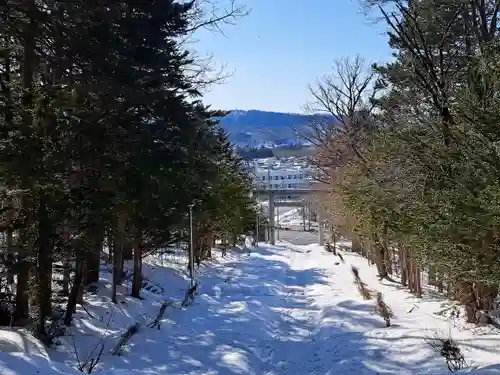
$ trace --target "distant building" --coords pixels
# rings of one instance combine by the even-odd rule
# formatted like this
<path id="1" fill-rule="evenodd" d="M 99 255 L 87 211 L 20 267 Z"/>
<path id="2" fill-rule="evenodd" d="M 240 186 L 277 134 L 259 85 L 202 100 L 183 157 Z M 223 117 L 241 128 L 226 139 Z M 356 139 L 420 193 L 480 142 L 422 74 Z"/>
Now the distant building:
<path id="1" fill-rule="evenodd" d="M 255 161 L 252 173 L 254 180 L 254 186 L 258 188 L 272 190 L 287 190 L 306 189 L 310 188 L 313 181 L 313 170 L 308 164 L 306 159 L 290 158 L 283 159 L 270 158 L 266 159 L 260 159 Z M 287 196 L 278 196 L 277 200 L 292 200 L 298 198 L 291 194 Z"/>

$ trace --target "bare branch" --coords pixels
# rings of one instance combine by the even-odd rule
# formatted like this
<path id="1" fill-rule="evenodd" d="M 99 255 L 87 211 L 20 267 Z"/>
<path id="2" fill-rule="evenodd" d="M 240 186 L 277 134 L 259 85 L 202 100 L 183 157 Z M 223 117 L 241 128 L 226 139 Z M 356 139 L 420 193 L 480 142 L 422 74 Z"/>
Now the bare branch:
<path id="1" fill-rule="evenodd" d="M 223 25 L 234 25 L 236 21 L 248 15 L 250 11 L 246 6 L 237 4 L 236 0 L 230 0 L 226 6 L 220 5 L 220 0 L 195 0 L 194 5 L 191 11 L 192 26 L 188 28 L 187 33 L 193 33 L 201 29 L 224 34 Z"/>
<path id="2" fill-rule="evenodd" d="M 375 75 L 372 69 L 369 69 L 361 57 L 357 56 L 353 59 L 345 58 L 335 62 L 333 73 L 320 78 L 315 87 L 311 87 L 310 91 L 314 99 L 308 107 L 309 111 L 320 114 L 313 117 L 307 130 L 302 132 L 301 136 L 316 146 L 320 150 L 312 161 L 321 171 L 320 179 L 324 182 L 328 182 L 336 169 L 354 160 L 358 163 L 365 164 L 361 151 L 365 144 L 365 131 L 372 128 L 372 112 L 374 108 L 374 100 L 378 91 L 375 85 Z"/>
<path id="3" fill-rule="evenodd" d="M 184 45 L 192 44 L 195 45 L 198 43 L 197 37 L 200 32 L 205 31 L 219 34 L 225 38 L 225 27 L 235 25 L 237 21 L 248 15 L 251 11 L 244 5 L 238 4 L 236 0 L 194 0 L 189 16 L 190 25 L 186 31 L 185 37 L 178 42 Z M 190 50 L 193 63 L 184 68 L 184 72 L 191 82 L 195 90 L 203 92 L 208 90 L 215 84 L 223 84 L 234 72 L 227 72 L 227 68 L 224 64 L 220 65 L 214 62 L 214 57 L 210 54 L 203 56 L 199 55 L 195 48 L 190 49 L 186 45 L 186 49 Z"/>
<path id="4" fill-rule="evenodd" d="M 338 120 L 342 125 L 345 131 L 350 127 L 355 126 L 353 121 L 357 113 L 366 112 L 370 113 L 373 109 L 373 100 L 378 92 L 373 85 L 375 76 L 373 70 L 367 68 L 365 63 L 359 55 L 352 59 L 348 58 L 341 59 L 335 62 L 333 73 L 324 76 L 318 80 L 315 87 L 310 87 L 310 92 L 314 98 L 313 103 L 309 104 L 308 109 L 312 112 L 325 112 Z"/>
<path id="5" fill-rule="evenodd" d="M 188 66 L 184 68 L 184 72 L 196 89 L 200 91 L 206 91 L 210 89 L 210 87 L 216 84 L 224 84 L 228 78 L 232 76 L 233 72 L 228 72 L 225 64 L 218 66 L 214 61 L 214 56 L 211 54 L 205 57 L 202 57 L 193 52 L 192 55 L 194 62 Z"/>

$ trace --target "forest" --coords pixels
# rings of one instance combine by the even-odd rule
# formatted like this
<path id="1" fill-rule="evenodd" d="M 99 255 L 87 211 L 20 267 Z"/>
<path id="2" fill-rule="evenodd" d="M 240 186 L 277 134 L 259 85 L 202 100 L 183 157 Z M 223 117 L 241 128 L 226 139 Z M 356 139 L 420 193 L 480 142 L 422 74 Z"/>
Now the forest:
<path id="1" fill-rule="evenodd" d="M 0 227 L 1 235 L 0 324 L 30 326 L 39 338 L 49 345 L 53 338 L 49 328 L 54 320 L 54 306 L 64 307 L 63 323 L 70 325 L 77 304 L 83 304 L 85 287 L 98 280 L 102 261 L 111 266 L 113 275 L 112 298 L 116 303 L 116 289 L 124 278 L 124 261 L 133 261 L 132 297 L 140 298 L 142 257 L 189 238 L 190 206 L 193 212 L 195 258 L 197 262 L 210 257 L 210 247 L 216 239 L 232 240 L 255 223 L 255 205 L 251 195 L 250 180 L 239 159 L 234 154 L 225 133 L 214 119 L 225 114 L 203 104 L 203 89 L 222 78 L 208 59 L 196 52 L 192 36 L 199 29 L 217 29 L 246 13 L 246 9 L 235 7 L 213 14 L 208 1 L 177 2 L 170 0 L 142 1 L 109 1 L 9 0 L 0 3 Z"/>
<path id="2" fill-rule="evenodd" d="M 500 153 L 500 38 L 498 21 L 500 2 L 495 0 L 360 0 L 368 20 L 382 24 L 388 31 L 388 44 L 393 54 L 388 63 L 368 63 L 358 56 L 339 59 L 331 73 L 321 78 L 310 88 L 314 99 L 313 107 L 338 116 L 342 124 L 338 127 L 322 122 L 312 123 L 305 137 L 320 149 L 313 159 L 321 172 L 318 177 L 329 192 L 321 198 L 321 208 L 327 212 L 334 237 L 347 236 L 353 240 L 353 249 L 368 257 L 376 265 L 380 279 L 389 278 L 397 270 L 402 283 L 418 296 L 422 294 L 422 281 L 464 305 L 466 322 L 488 323 L 498 314 L 495 301 L 500 283 Z"/>

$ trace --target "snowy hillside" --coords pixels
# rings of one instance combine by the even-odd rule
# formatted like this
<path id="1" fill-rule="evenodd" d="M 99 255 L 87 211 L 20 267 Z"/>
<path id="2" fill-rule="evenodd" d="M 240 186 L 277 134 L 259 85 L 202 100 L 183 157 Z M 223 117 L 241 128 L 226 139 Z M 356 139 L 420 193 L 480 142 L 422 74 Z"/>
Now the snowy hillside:
<path id="1" fill-rule="evenodd" d="M 234 250 L 223 259 L 218 252 L 213 262 L 199 269 L 200 290 L 192 306 L 183 308 L 180 304 L 188 285 L 183 257 L 172 255 L 147 260 L 144 267 L 147 280 L 144 284 L 143 301 L 123 295 L 123 302 L 115 306 L 109 299 L 109 272 L 103 267 L 101 283 L 86 300 L 86 312 L 80 308 L 68 336 L 62 338 L 60 344 L 46 352 L 24 350 L 21 345 L 3 345 L 0 355 L 0 375 L 29 375 L 82 374 L 74 368 L 87 359 L 96 358 L 102 347 L 102 355 L 93 373 L 109 375 L 220 374 L 355 375 L 396 374 L 430 374 L 439 375 L 448 373 L 444 360 L 429 343 L 437 335 L 444 337 L 451 335 L 459 344 L 469 365 L 474 367 L 493 365 L 498 362 L 499 332 L 492 328 L 467 327 L 444 319 L 436 313 L 443 310 L 444 300 L 429 295 L 419 300 L 396 285 L 378 281 L 375 269 L 355 253 L 343 252 L 344 262 L 316 245 L 297 246 L 280 242 L 280 246 L 263 246 L 249 253 L 241 249 Z M 394 313 L 391 327 L 386 328 L 383 320 L 374 313 L 374 302 L 360 299 L 350 270 L 352 265 L 358 267 L 361 278 L 369 288 L 381 292 Z M 120 355 L 111 355 L 120 337 L 131 326 L 137 323 L 139 328 Z M 172 300 L 159 327 L 149 327 L 164 300 Z M 500 374 L 500 366 L 473 371 L 477 375 Z M 4 341 L 12 341 L 13 332 L 3 333 Z"/>

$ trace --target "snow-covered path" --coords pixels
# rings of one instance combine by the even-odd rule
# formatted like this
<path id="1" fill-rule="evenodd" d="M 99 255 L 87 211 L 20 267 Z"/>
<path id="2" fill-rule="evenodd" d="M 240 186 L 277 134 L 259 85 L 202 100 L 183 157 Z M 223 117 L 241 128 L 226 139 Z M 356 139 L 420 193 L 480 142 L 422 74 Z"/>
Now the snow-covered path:
<path id="1" fill-rule="evenodd" d="M 260 248 L 249 255 L 237 255 L 213 268 L 206 268 L 202 276 L 202 287 L 195 306 L 173 318 L 176 323 L 170 327 L 170 333 L 176 340 L 169 340 L 169 374 L 319 374 L 323 375 L 344 374 L 370 375 L 375 374 L 433 374 L 448 373 L 444 361 L 431 347 L 428 342 L 437 332 L 442 335 L 449 335 L 449 323 L 431 316 L 432 310 L 442 309 L 440 300 L 423 302 L 412 297 L 405 291 L 380 284 L 375 276 L 375 270 L 363 259 L 354 254 L 345 254 L 346 264 L 341 263 L 337 257 L 325 252 L 316 245 L 297 247 L 289 245 Z M 360 298 L 352 281 L 351 263 L 359 267 L 362 279 L 372 288 L 382 291 L 395 313 L 393 326 L 387 329 L 382 319 L 375 315 L 373 301 L 364 301 Z M 486 355 L 481 348 L 471 346 L 465 356 L 471 357 L 470 351 L 480 351 L 483 362 Z M 490 353 L 489 363 L 496 363 L 495 353 Z M 492 340 L 491 335 L 477 340 Z M 186 327 L 190 327 L 190 334 L 186 335 Z"/>
<path id="2" fill-rule="evenodd" d="M 112 356 L 111 352 L 124 328 L 138 321 L 151 321 L 165 298 L 182 298 L 187 282 L 179 271 L 182 267 L 173 269 L 173 259 L 145 264 L 144 272 L 164 295 L 143 291 L 144 301 L 126 297 L 123 304 L 113 305 L 106 294 L 109 283 L 104 272 L 101 283 L 102 294 L 87 297 L 87 307 L 96 319 L 92 319 L 83 311 L 78 313 L 72 331 L 76 340 L 66 337 L 61 345 L 48 351 L 51 357 L 0 353 L 0 374 L 21 375 L 36 373 L 40 375 L 82 374 L 74 369 L 76 360 L 73 348 L 75 343 L 82 359 L 95 346 L 103 332 L 110 331 L 103 343 L 104 353 L 100 363 L 93 373 L 103 375 L 315 375 L 374 375 L 379 374 L 410 375 L 443 375 L 449 373 L 443 360 L 428 343 L 436 335 L 446 337 L 450 334 L 458 341 L 467 361 L 473 365 L 488 366 L 499 362 L 500 333 L 492 328 L 461 327 L 436 314 L 447 304 L 442 299 L 430 295 L 423 299 L 414 298 L 400 286 L 383 284 L 376 279 L 375 269 L 359 256 L 348 252 L 344 253 L 345 263 L 316 245 L 302 246 L 281 243 L 280 246 L 263 246 L 250 253 L 234 251 L 222 260 L 218 253 L 213 263 L 202 266 L 198 272 L 200 289 L 193 305 L 188 308 L 168 308 L 161 329 L 144 327 L 132 338 L 123 356 Z M 358 267 L 362 279 L 370 289 L 381 291 L 395 314 L 391 327 L 386 328 L 382 319 L 375 314 L 373 301 L 363 301 L 356 290 L 351 272 L 351 265 Z M 500 366 L 473 372 L 477 375 L 500 375 Z"/>
<path id="3" fill-rule="evenodd" d="M 315 346 L 313 332 L 320 317 L 320 311 L 314 305 L 314 301 L 308 294 L 308 286 L 327 282 L 323 274 L 317 269 L 300 267 L 306 259 L 305 253 L 282 248 L 261 248 L 248 255 L 233 255 L 232 260 L 212 269 L 207 269 L 202 277 L 202 287 L 195 306 L 186 314 L 179 315 L 176 326 L 172 326 L 172 334 L 176 336 L 184 331 L 186 325 L 191 327 L 193 335 L 175 344 L 174 354 L 188 356 L 191 351 L 194 360 L 176 361 L 181 367 L 176 369 L 170 368 L 174 373 L 202 374 L 298 374 L 315 373 L 312 369 L 319 364 L 314 356 Z"/>

